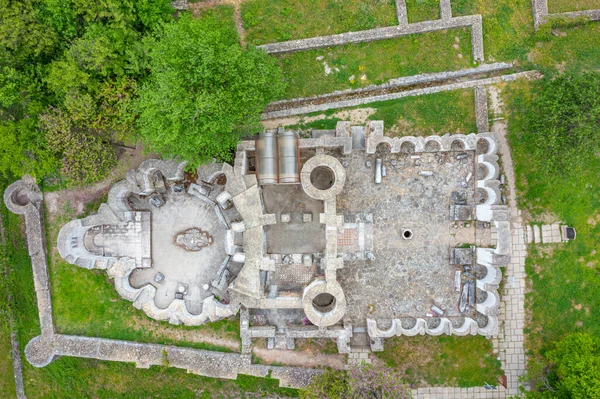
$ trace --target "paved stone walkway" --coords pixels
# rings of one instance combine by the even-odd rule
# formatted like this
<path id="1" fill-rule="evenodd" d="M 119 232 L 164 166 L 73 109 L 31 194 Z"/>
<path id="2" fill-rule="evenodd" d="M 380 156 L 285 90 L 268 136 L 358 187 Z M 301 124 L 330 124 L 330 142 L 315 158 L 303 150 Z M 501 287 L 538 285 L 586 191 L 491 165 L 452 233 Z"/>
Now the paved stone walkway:
<path id="1" fill-rule="evenodd" d="M 525 232 L 525 241 L 527 244 L 534 243 L 542 243 L 546 244 L 549 243 L 559 243 L 567 240 L 562 238 L 561 226 L 558 222 L 551 225 L 542 225 L 541 227 L 538 225 L 527 225 Z"/>
<path id="2" fill-rule="evenodd" d="M 524 298 L 526 286 L 525 261 L 527 250 L 524 237 L 521 213 L 517 208 L 515 178 L 514 169 L 508 141 L 506 136 L 507 132 L 507 123 L 503 120 L 497 120 L 492 127 L 492 131 L 495 135 L 498 143 L 504 171 L 507 177 L 507 188 L 505 185 L 505 192 L 511 212 L 512 250 L 511 262 L 504 271 L 506 284 L 501 296 L 502 300 L 500 308 L 500 315 L 499 320 L 502 325 L 499 336 L 493 339 L 494 346 L 498 353 L 507 378 L 507 395 L 514 395 L 518 393 L 519 377 L 525 373 L 526 365 L 525 353 L 523 344 L 524 340 L 523 328 L 525 319 Z M 495 115 L 501 114 L 502 109 L 493 109 Z"/>

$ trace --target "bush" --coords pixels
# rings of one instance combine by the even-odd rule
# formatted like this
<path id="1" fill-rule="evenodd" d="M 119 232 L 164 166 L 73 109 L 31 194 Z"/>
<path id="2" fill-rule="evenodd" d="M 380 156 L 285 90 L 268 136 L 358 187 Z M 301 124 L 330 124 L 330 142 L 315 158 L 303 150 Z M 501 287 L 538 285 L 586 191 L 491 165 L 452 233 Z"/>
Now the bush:
<path id="1" fill-rule="evenodd" d="M 310 385 L 304 388 L 301 392 L 301 399 L 365 399 L 369 398 L 378 399 L 406 399 L 411 397 L 410 389 L 404 384 L 401 374 L 392 369 L 387 367 L 381 362 L 377 362 L 371 365 L 363 363 L 346 371 L 329 370 L 314 378 Z"/>

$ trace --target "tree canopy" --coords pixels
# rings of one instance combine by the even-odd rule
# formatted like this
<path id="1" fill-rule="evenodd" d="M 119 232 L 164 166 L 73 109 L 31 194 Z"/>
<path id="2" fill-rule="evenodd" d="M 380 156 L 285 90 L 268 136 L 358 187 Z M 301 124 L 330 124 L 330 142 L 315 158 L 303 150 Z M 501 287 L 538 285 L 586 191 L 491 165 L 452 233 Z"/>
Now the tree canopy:
<path id="1" fill-rule="evenodd" d="M 199 19 L 189 13 L 175 14 L 169 0 L 24 0 L 20 1 L 0 0 L 0 166 L 0 178 L 28 173 L 39 177 L 58 176 L 69 185 L 87 184 L 102 178 L 117 162 L 114 142 L 134 143 L 141 138 L 150 149 L 164 156 L 177 156 L 190 162 L 191 167 L 212 158 L 228 159 L 241 134 L 257 126 L 262 108 L 282 93 L 282 74 L 275 60 L 254 47 L 244 48 L 240 45 L 231 9 L 220 7 L 203 12 Z"/>
<path id="2" fill-rule="evenodd" d="M 24 0 L 20 1 L 0 0 L 0 140 L 0 177 L 29 173 L 37 176 L 60 175 L 66 183 L 79 184 L 99 179 L 114 165 L 116 154 L 111 142 L 114 138 L 135 137 L 134 115 L 129 105 L 136 92 L 136 82 L 147 76 L 143 39 L 174 19 L 170 0 Z M 92 153 L 102 154 L 103 160 L 90 163 Z"/>
<path id="3" fill-rule="evenodd" d="M 569 335 L 557 342 L 556 347 L 546 354 L 546 363 L 531 360 L 529 367 L 528 378 L 532 385 L 532 391 L 523 392 L 522 397 L 529 399 L 600 399 L 600 339 L 585 333 L 575 333 Z"/>
<path id="4" fill-rule="evenodd" d="M 283 83 L 281 71 L 275 60 L 262 51 L 252 47 L 244 50 L 239 44 L 237 32 L 232 24 L 223 24 L 216 15 L 207 15 L 200 19 L 195 19 L 190 15 L 183 15 L 177 23 L 166 26 L 159 37 L 148 45 L 151 76 L 141 89 L 138 102 L 140 135 L 152 150 L 167 156 L 178 156 L 190 162 L 192 167 L 211 158 L 228 159 L 233 148 L 243 133 L 257 127 L 260 113 L 267 104 L 282 93 Z"/>

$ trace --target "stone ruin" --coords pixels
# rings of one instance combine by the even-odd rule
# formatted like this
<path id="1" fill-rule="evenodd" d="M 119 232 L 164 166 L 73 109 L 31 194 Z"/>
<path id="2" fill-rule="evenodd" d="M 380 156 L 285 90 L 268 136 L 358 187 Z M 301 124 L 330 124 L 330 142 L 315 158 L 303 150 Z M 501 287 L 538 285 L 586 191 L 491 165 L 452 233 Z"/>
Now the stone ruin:
<path id="1" fill-rule="evenodd" d="M 299 138 L 299 133 L 272 129 L 238 145 L 234 165 L 215 163 L 200 166 L 194 175 L 184 173 L 185 164 L 174 161 L 148 160 L 110 189 L 107 203 L 100 206 L 98 213 L 65 225 L 58 236 L 58 251 L 66 261 L 87 269 L 105 269 L 119 294 L 152 318 L 192 327 L 240 313 L 242 353 L 250 353 L 254 338 L 266 338 L 269 348 L 293 349 L 297 338 L 333 338 L 341 354 L 365 347 L 376 352 L 384 349 L 384 338 L 405 335 L 497 335 L 500 267 L 510 262 L 510 215 L 502 195 L 496 143 L 492 134 L 451 135 L 423 137 L 385 137 L 382 121 L 370 121 L 364 126 L 353 126 L 348 122 L 339 122 L 335 130 L 312 130 L 312 138 Z"/>

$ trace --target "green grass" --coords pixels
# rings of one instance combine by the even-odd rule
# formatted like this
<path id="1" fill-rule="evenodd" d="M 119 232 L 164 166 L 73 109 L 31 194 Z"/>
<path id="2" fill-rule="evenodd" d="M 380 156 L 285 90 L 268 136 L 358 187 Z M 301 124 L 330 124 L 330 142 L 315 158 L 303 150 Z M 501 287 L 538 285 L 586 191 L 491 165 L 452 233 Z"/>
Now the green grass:
<path id="1" fill-rule="evenodd" d="M 8 318 L 10 310 L 10 304 L 8 296 L 9 292 L 9 286 L 12 272 L 11 263 L 8 258 L 7 247 L 0 245 L 0 373 L 3 377 L 2 385 L 0 383 L 0 397 L 5 398 L 12 398 L 16 396 L 15 383 L 13 376 L 13 368 L 12 351 L 10 335 L 10 327 Z"/>
<path id="2" fill-rule="evenodd" d="M 49 365 L 38 370 L 27 364 L 26 371 L 26 393 L 28 398 L 46 398 L 50 399 L 67 398 L 92 398 L 97 399 L 136 398 L 211 399 L 216 398 L 297 397 L 299 392 L 293 389 L 279 388 L 278 380 L 241 375 L 235 380 L 216 379 L 189 374 L 185 370 L 154 366 L 148 369 L 137 369 L 132 363 L 104 362 L 89 359 L 69 358 L 59 358 Z"/>
<path id="3" fill-rule="evenodd" d="M 291 3 L 285 0 L 251 0 L 243 3 L 241 12 L 248 42 L 257 45 L 268 43 L 340 33 L 351 31 L 358 31 L 397 24 L 394 0 L 311 0 L 299 1 Z"/>
<path id="4" fill-rule="evenodd" d="M 453 16 L 465 16 L 477 14 L 482 14 L 484 47 L 486 62 L 510 61 L 525 62 L 527 53 L 531 44 L 530 38 L 533 34 L 533 20 L 531 4 L 531 0 L 452 0 L 451 4 Z M 413 0 L 417 3 L 423 4 L 423 1 Z"/>
<path id="5" fill-rule="evenodd" d="M 533 21 L 531 0 L 475 0 L 475 12 L 482 15 L 485 54 L 487 62 L 498 61 L 514 61 L 525 62 L 530 44 L 530 38 L 533 33 Z"/>
<path id="6" fill-rule="evenodd" d="M 509 135 L 516 175 L 519 207 L 527 211 L 533 221 L 541 221 L 546 213 L 550 212 L 577 230 L 577 239 L 559 246 L 545 245 L 534 246 L 526 262 L 526 271 L 531 283 L 532 290 L 526 296 L 526 304 L 531 318 L 526 325 L 527 345 L 534 355 L 544 354 L 556 341 L 570 332 L 581 331 L 600 337 L 600 280 L 598 276 L 600 269 L 600 188 L 598 184 L 598 172 L 600 168 L 600 157 L 592 158 L 588 164 L 579 165 L 579 170 L 568 175 L 548 174 L 537 168 L 531 157 L 532 136 L 525 133 L 525 128 L 520 117 L 524 105 L 534 94 L 531 83 L 524 81 L 513 83 L 506 87 L 505 103 L 509 105 Z"/>
<path id="7" fill-rule="evenodd" d="M 451 7 L 453 16 L 464 16 L 473 15 L 477 13 L 476 7 L 475 0 L 451 0 Z"/>
<path id="8" fill-rule="evenodd" d="M 105 271 L 84 269 L 67 263 L 54 251 L 51 257 L 49 267 L 53 301 L 53 315 L 56 328 L 60 333 L 118 339 L 178 345 L 203 349 L 230 352 L 229 348 L 204 342 L 194 338 L 194 332 L 207 331 L 217 336 L 239 342 L 239 320 L 235 317 L 205 324 L 197 327 L 173 326 L 166 322 L 160 322 L 149 318 L 140 310 L 134 308 L 132 303 L 120 297 L 114 288 Z M 98 206 L 107 199 L 103 196 L 85 205 L 84 215 L 76 215 L 74 210 L 66 205 L 59 216 L 47 224 L 48 243 L 55 243 L 61 227 L 73 218 L 83 218 L 86 214 L 97 211 Z"/>
<path id="9" fill-rule="evenodd" d="M 388 366 L 405 373 L 406 379 L 411 385 L 422 386 L 453 386 L 468 387 L 481 386 L 486 382 L 492 385 L 496 385 L 497 378 L 503 374 L 499 362 L 493 355 L 491 342 L 482 336 L 457 337 L 453 336 L 418 336 L 414 337 L 396 337 L 386 340 L 384 352 L 377 352 L 376 356 L 385 362 Z"/>
<path id="10" fill-rule="evenodd" d="M 578 26 L 563 28 L 556 28 L 562 34 L 557 37 L 552 35 L 546 40 L 540 41 L 536 47 L 531 50 L 530 58 L 534 63 L 546 68 L 553 68 L 577 70 L 597 71 L 600 70 L 600 33 L 600 25 L 596 22 L 591 22 Z"/>
<path id="11" fill-rule="evenodd" d="M 409 23 L 413 23 L 417 22 L 433 20 L 440 18 L 440 4 L 439 0 L 406 0 L 407 14 L 408 19 Z"/>
<path id="12" fill-rule="evenodd" d="M 362 87 L 374 84 L 380 84 L 392 78 L 415 75 L 421 73 L 463 69 L 472 66 L 472 58 L 470 34 L 467 29 L 453 29 L 367 43 L 343 45 L 330 48 L 306 51 L 278 56 L 287 82 L 286 98 L 304 97 L 339 90 Z M 325 63 L 332 69 L 328 76 L 325 72 Z"/>
<path id="13" fill-rule="evenodd" d="M 383 120 L 386 134 L 390 136 L 425 136 L 437 134 L 456 133 L 469 134 L 477 131 L 475 118 L 474 101 L 474 93 L 472 89 L 465 89 L 405 98 L 368 104 L 357 108 L 374 109 L 374 113 L 368 116 L 368 120 Z M 342 109 L 334 109 L 305 116 L 299 123 L 284 126 L 289 129 L 334 129 L 338 121 L 350 119 L 349 113 L 353 112 L 357 107 Z M 320 119 L 311 120 L 316 117 Z"/>
<path id="14" fill-rule="evenodd" d="M 575 11 L 596 9 L 600 9 L 600 3 L 596 0 L 548 0 L 548 7 L 549 13 L 559 13 Z"/>
<path id="15" fill-rule="evenodd" d="M 375 108 L 376 112 L 368 118 L 372 120 L 383 120 L 387 135 L 406 136 L 404 135 L 423 136 L 450 133 L 461 133 L 465 134 L 472 133 L 477 131 L 475 118 L 474 93 L 471 89 L 436 93 L 422 96 L 405 98 L 391 101 L 369 104 L 369 106 Z M 389 129 L 393 130 L 391 135 Z"/>

